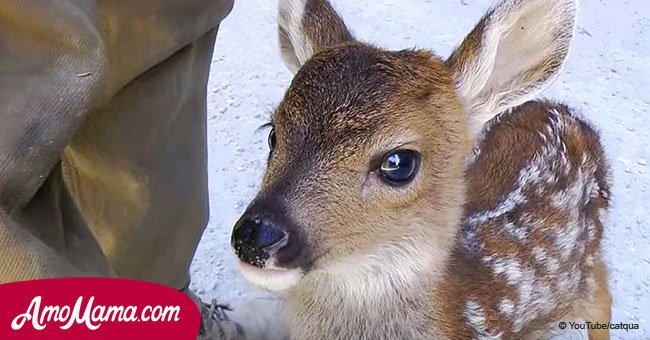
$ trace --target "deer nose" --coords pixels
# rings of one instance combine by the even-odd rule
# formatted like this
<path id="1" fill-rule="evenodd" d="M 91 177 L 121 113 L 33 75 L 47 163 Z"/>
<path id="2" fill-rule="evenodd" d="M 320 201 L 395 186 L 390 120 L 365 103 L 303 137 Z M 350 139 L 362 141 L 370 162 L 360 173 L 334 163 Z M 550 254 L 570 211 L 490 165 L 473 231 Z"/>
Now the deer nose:
<path id="1" fill-rule="evenodd" d="M 235 225 L 232 236 L 231 243 L 237 254 L 241 259 L 254 265 L 259 265 L 258 261 L 263 261 L 288 243 L 288 233 L 276 225 L 268 218 L 249 217 L 243 216 Z"/>

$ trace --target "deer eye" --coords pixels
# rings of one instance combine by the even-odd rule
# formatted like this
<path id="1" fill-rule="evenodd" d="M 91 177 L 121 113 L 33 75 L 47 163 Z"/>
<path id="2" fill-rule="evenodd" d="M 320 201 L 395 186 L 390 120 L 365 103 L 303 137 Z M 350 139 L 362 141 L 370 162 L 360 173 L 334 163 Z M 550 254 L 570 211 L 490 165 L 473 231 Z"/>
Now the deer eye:
<path id="1" fill-rule="evenodd" d="M 406 184 L 412 181 L 417 173 L 419 167 L 420 157 L 416 151 L 410 150 L 398 150 L 390 153 L 385 156 L 384 157 L 379 170 L 381 178 L 388 184 L 397 186 Z"/>
<path id="2" fill-rule="evenodd" d="M 276 129 L 272 128 L 269 133 L 268 139 L 268 143 L 271 153 L 275 149 L 276 143 L 276 139 L 275 130 Z"/>

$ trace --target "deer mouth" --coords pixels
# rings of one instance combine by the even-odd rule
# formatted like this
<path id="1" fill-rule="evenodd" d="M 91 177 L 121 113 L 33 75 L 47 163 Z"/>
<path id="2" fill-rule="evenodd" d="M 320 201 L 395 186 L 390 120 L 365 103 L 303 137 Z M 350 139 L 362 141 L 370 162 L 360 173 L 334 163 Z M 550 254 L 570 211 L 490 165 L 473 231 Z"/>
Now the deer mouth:
<path id="1" fill-rule="evenodd" d="M 240 270 L 245 279 L 255 286 L 271 291 L 278 292 L 286 291 L 296 285 L 303 276 L 305 271 L 300 266 L 293 262 L 301 258 L 301 246 L 296 247 L 294 244 L 288 245 L 286 239 L 270 248 L 265 250 L 267 255 L 264 260 L 251 263 L 246 257 L 239 256 Z"/>
<path id="2" fill-rule="evenodd" d="M 263 268 L 257 267 L 240 260 L 240 270 L 245 279 L 254 285 L 264 289 L 276 292 L 280 292 L 288 290 L 297 284 L 304 274 L 303 270 L 300 268 L 289 268 L 291 269 L 277 267 L 272 263 L 267 262 Z"/>

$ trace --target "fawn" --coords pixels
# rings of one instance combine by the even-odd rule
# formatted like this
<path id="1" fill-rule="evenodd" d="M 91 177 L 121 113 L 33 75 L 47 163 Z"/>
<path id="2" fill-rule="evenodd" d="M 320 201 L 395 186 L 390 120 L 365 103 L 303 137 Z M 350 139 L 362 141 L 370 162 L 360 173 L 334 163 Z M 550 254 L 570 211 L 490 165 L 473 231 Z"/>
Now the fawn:
<path id="1" fill-rule="evenodd" d="M 612 304 L 600 246 L 610 193 L 610 171 L 597 132 L 570 108 L 560 103 L 532 99 L 555 80 L 566 61 L 576 24 L 577 0 L 504 0 L 490 9 L 446 61 L 426 50 L 389 51 L 355 40 L 331 5 L 325 0 L 281 0 L 279 4 L 279 38 L 283 60 L 295 75 L 283 99 L 272 115 L 268 164 L 260 191 L 233 229 L 232 244 L 246 279 L 257 285 L 284 294 L 288 332 L 293 339 L 541 339 L 556 333 L 559 321 L 610 322 Z M 589 330 L 590 339 L 608 339 L 608 330 Z"/>

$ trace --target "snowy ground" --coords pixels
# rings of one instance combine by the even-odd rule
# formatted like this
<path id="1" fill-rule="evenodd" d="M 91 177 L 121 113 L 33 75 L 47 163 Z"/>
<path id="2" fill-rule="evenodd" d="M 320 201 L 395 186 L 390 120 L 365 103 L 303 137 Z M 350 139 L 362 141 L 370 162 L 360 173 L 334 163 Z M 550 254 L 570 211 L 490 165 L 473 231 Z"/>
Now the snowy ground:
<path id="1" fill-rule="evenodd" d="M 614 201 L 606 235 L 605 247 L 614 299 L 613 322 L 638 322 L 641 329 L 637 331 L 612 331 L 615 339 L 650 339 L 650 226 L 647 221 L 650 216 L 650 131 L 650 2 L 639 0 L 582 0 L 578 23 L 578 33 L 565 71 L 545 96 L 563 100 L 583 111 L 601 131 L 614 171 Z M 267 119 L 288 85 L 291 76 L 280 60 L 276 38 L 276 0 L 236 0 L 233 12 L 222 24 L 217 41 L 209 87 L 209 133 L 211 221 L 204 235 L 192 267 L 193 286 L 203 296 L 233 300 L 265 295 L 246 284 L 238 271 L 235 258 L 229 246 L 231 228 L 257 190 L 267 154 L 266 132 L 255 132 Z M 332 3 L 339 10 L 356 37 L 389 48 L 398 49 L 416 46 L 431 49 L 444 57 L 468 32 L 493 0 L 372 0 L 352 1 L 336 0 Z"/>

